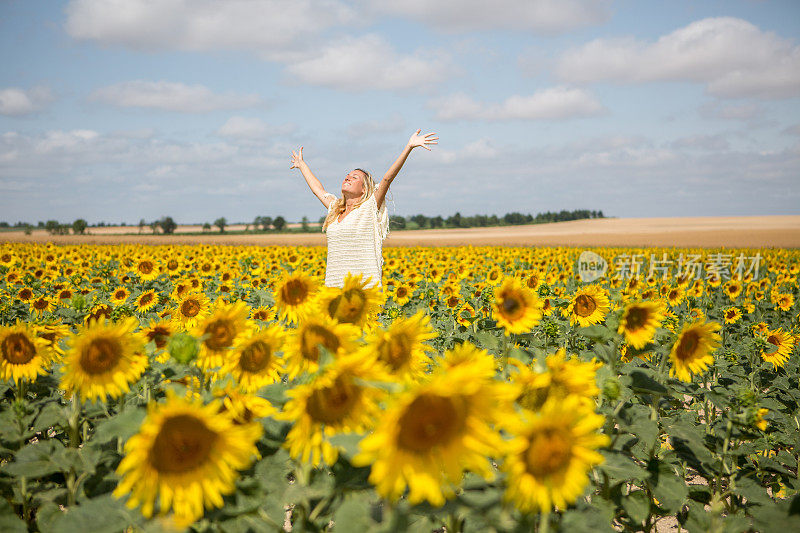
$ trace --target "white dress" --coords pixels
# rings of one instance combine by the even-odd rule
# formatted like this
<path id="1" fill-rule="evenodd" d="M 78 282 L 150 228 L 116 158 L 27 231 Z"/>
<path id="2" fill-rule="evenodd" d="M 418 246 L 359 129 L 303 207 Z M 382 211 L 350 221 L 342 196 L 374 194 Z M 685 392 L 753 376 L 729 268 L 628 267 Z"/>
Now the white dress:
<path id="1" fill-rule="evenodd" d="M 385 200 L 379 210 L 373 193 L 366 201 L 346 215 L 340 223 L 336 216 L 326 229 L 328 246 L 325 285 L 329 287 L 343 287 L 346 273 L 363 274 L 364 279 L 372 277 L 367 287 L 381 287 L 383 258 L 382 253 L 382 243 L 388 233 L 389 219 Z M 329 214 L 335 202 L 335 194 L 327 194 L 334 199 L 329 205 Z"/>

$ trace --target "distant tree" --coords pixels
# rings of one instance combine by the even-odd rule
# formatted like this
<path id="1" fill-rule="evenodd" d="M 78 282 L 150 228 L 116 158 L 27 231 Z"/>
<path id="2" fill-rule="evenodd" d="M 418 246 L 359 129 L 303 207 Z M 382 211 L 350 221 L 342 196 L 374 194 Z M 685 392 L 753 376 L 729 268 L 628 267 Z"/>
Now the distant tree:
<path id="1" fill-rule="evenodd" d="M 30 225 L 26 224 L 24 227 L 24 231 L 25 235 L 31 235 L 32 233 L 33 227 Z"/>
<path id="2" fill-rule="evenodd" d="M 276 230 L 281 231 L 286 227 L 286 220 L 281 216 L 277 216 L 274 220 L 272 224 L 274 226 Z"/>
<path id="3" fill-rule="evenodd" d="M 177 228 L 177 223 L 169 216 L 165 216 L 159 221 L 159 225 L 165 234 L 173 234 Z"/>
<path id="4" fill-rule="evenodd" d="M 254 230 L 257 231 L 259 230 L 262 224 L 262 217 L 260 216 L 256 216 L 253 222 Z"/>
<path id="5" fill-rule="evenodd" d="M 45 224 L 45 228 L 49 234 L 56 234 L 60 225 L 58 221 L 56 220 L 48 220 Z"/>
<path id="6" fill-rule="evenodd" d="M 204 232 L 210 231 L 212 226 L 211 225 L 211 224 L 207 222 L 203 224 L 202 228 Z"/>
<path id="7" fill-rule="evenodd" d="M 410 218 L 410 220 L 417 224 L 420 228 L 425 228 L 427 224 L 428 220 L 428 219 L 425 215 L 419 214 Z"/>
<path id="8" fill-rule="evenodd" d="M 39 228 L 43 228 L 45 227 L 45 223 L 42 221 L 38 221 L 37 227 Z M 18 225 L 20 224 L 19 222 Z"/>
<path id="9" fill-rule="evenodd" d="M 445 222 L 442 216 L 437 215 L 437 216 L 430 219 L 429 218 L 430 222 L 431 228 L 440 228 L 444 226 Z"/>
<path id="10" fill-rule="evenodd" d="M 325 221 L 327 217 L 325 216 L 321 216 L 320 218 L 319 216 L 318 222 L 320 225 L 324 224 Z"/>
<path id="11" fill-rule="evenodd" d="M 139 228 L 139 233 L 141 233 L 145 230 L 143 229 L 148 226 L 147 221 L 146 223 L 145 219 L 140 219 L 138 226 Z"/>
<path id="12" fill-rule="evenodd" d="M 0 227 L 7 228 L 11 227 L 10 226 L 8 222 L 3 222 L 5 221 L 1 222 L 0 223 Z"/>
<path id="13" fill-rule="evenodd" d="M 302 226 L 302 230 L 305 232 L 309 231 L 309 224 L 308 217 L 303 215 L 301 224 Z"/>
<path id="14" fill-rule="evenodd" d="M 84 234 L 86 229 L 88 225 L 87 221 L 83 219 L 76 219 L 72 225 L 72 229 L 74 234 Z"/>
<path id="15" fill-rule="evenodd" d="M 219 217 L 221 218 L 216 219 L 214 223 L 214 225 L 218 227 L 219 228 L 221 233 L 224 233 L 225 227 L 227 224 L 225 217 Z"/>
<path id="16" fill-rule="evenodd" d="M 406 221 L 404 217 L 398 215 L 394 215 L 390 217 L 390 226 L 399 229 L 405 229 L 406 225 Z"/>
<path id="17" fill-rule="evenodd" d="M 149 224 L 149 225 L 153 234 L 157 234 L 158 232 L 159 225 L 159 221 L 154 221 Z"/>
<path id="18" fill-rule="evenodd" d="M 453 216 L 449 217 L 446 221 L 446 225 L 450 227 L 461 227 L 462 217 L 460 213 L 461 212 L 456 212 Z"/>
<path id="19" fill-rule="evenodd" d="M 268 216 L 262 216 L 261 219 L 261 224 L 263 231 L 267 231 L 272 227 L 273 223 L 272 217 Z"/>

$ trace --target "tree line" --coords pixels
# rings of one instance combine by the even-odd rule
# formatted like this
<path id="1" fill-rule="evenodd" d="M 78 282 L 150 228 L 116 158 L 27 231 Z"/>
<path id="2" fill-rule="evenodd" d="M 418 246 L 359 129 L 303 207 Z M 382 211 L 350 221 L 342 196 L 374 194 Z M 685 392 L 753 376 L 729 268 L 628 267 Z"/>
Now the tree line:
<path id="1" fill-rule="evenodd" d="M 605 218 L 601 210 L 592 210 L 581 209 L 577 210 L 539 213 L 534 216 L 530 214 L 524 214 L 517 212 L 508 213 L 500 217 L 496 215 L 485 215 L 463 216 L 458 212 L 446 218 L 439 216 L 431 217 L 420 214 L 408 217 L 398 216 L 390 216 L 390 226 L 394 229 L 406 229 L 463 228 L 546 223 L 595 218 Z"/>
<path id="2" fill-rule="evenodd" d="M 537 224 L 596 218 L 605 218 L 602 210 L 594 210 L 578 209 L 578 210 L 538 213 L 534 216 L 517 212 L 508 213 L 500 217 L 496 215 L 485 215 L 463 216 L 458 212 L 446 218 L 439 216 L 432 217 L 421 214 L 408 217 L 394 215 L 390 217 L 390 225 L 392 229 L 415 229 L 460 228 L 531 224 Z M 40 221 L 36 227 L 47 230 L 52 235 L 68 235 L 71 229 L 74 234 L 84 234 L 89 225 L 85 219 L 79 218 L 71 224 L 63 224 L 56 220 Z M 287 222 L 284 217 L 256 216 L 252 223 L 244 223 L 246 232 L 284 231 L 287 227 Z M 140 234 L 149 228 L 152 233 L 174 234 L 178 225 L 171 216 L 165 216 L 149 222 L 144 219 L 140 220 L 138 226 Z M 222 234 L 229 225 L 225 217 L 220 217 L 212 223 L 206 222 L 202 226 L 204 232 L 211 231 L 215 226 Z M 24 222 L 18 222 L 13 225 L 0 221 L 0 228 L 13 228 L 24 229 L 28 234 L 34 226 Z M 318 225 L 312 228 L 307 217 L 303 216 L 299 232 L 319 231 Z M 106 227 L 105 221 L 92 225 L 95 227 Z M 324 216 L 319 218 L 318 224 L 320 225 L 326 220 Z M 124 222 L 119 226 L 127 226 Z"/>

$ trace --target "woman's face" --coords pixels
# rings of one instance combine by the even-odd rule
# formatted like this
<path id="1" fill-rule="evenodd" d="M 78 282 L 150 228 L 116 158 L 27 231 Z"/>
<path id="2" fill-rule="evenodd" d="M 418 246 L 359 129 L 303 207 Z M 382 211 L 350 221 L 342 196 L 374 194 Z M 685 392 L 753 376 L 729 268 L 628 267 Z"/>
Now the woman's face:
<path id="1" fill-rule="evenodd" d="M 364 173 L 359 170 L 352 170 L 344 179 L 342 185 L 342 192 L 343 196 L 347 193 L 349 196 L 360 197 L 364 194 Z"/>

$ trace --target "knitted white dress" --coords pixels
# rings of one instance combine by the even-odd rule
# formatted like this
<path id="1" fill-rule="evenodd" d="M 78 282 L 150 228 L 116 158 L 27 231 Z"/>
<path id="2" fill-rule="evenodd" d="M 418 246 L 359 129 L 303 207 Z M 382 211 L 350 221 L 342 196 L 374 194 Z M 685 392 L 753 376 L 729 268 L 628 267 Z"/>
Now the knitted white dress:
<path id="1" fill-rule="evenodd" d="M 389 219 L 385 200 L 379 210 L 373 193 L 366 201 L 346 215 L 340 223 L 336 216 L 327 228 L 327 259 L 325 285 L 329 287 L 343 287 L 346 273 L 363 274 L 364 279 L 372 277 L 367 287 L 382 286 L 382 243 L 389 231 Z M 327 194 L 334 199 L 329 205 L 329 214 L 337 198 L 331 193 Z"/>

